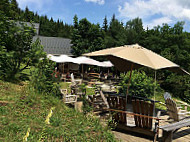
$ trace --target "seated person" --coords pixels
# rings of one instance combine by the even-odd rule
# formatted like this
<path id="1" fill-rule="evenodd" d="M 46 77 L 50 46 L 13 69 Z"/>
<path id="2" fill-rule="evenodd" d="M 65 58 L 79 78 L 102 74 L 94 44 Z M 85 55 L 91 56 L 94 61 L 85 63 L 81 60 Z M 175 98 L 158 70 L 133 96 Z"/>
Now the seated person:
<path id="1" fill-rule="evenodd" d="M 71 77 L 71 76 L 70 72 L 67 72 L 66 77 L 66 79 L 70 79 Z"/>

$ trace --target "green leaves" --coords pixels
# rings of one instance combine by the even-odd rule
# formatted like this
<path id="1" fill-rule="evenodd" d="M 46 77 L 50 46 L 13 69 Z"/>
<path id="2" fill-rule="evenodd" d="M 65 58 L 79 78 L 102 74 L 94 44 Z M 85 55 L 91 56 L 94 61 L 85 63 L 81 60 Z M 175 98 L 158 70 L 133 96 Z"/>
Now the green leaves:
<path id="1" fill-rule="evenodd" d="M 57 85 L 55 84 L 54 83 L 55 72 L 54 71 L 55 67 L 55 63 L 46 58 L 42 59 L 41 59 L 39 63 L 35 65 L 35 69 L 32 71 L 31 72 L 31 84 L 33 88 L 34 88 L 36 92 L 44 94 L 56 96 L 56 95 L 60 95 L 59 89 Z"/>
<path id="2" fill-rule="evenodd" d="M 134 95 L 142 97 L 150 97 L 154 95 L 154 86 L 157 89 L 159 89 L 159 85 L 157 84 L 155 85 L 153 78 L 149 77 L 144 73 L 146 72 L 140 71 L 142 72 L 133 71 L 132 73 L 130 85 L 129 92 L 130 95 Z M 125 75 L 123 74 L 121 75 L 122 81 L 120 84 L 122 86 L 120 90 L 120 92 L 125 94 L 128 86 L 129 78 L 129 72 Z"/>
<path id="3" fill-rule="evenodd" d="M 104 48 L 104 44 L 103 35 L 101 32 L 100 26 L 99 25 L 91 24 L 86 18 L 82 19 L 78 22 L 78 19 L 75 15 L 74 20 L 74 28 L 72 34 L 72 41 L 73 47 L 72 45 L 73 53 L 73 54 L 78 56 L 85 53 L 94 51 L 99 50 L 103 48 Z"/>
<path id="4" fill-rule="evenodd" d="M 34 29 L 23 24 L 24 23 L 19 23 L 19 24 L 12 20 L 8 21 L 5 17 L 0 24 L 0 39 L 1 43 L 0 48 L 0 72 L 2 72 L 1 76 L 0 77 L 1 78 L 5 80 L 9 80 L 13 81 L 22 79 L 23 77 L 22 71 L 34 65 L 39 62 L 40 58 L 44 57 L 45 53 L 43 52 L 43 48 L 38 40 L 33 43 L 32 44 L 32 40 L 34 33 Z"/>

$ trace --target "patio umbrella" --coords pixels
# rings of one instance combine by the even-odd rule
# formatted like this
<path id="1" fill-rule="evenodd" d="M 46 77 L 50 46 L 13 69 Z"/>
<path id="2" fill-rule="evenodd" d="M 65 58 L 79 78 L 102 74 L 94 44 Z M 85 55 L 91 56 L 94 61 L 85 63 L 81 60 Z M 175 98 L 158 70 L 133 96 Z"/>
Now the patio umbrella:
<path id="1" fill-rule="evenodd" d="M 85 64 L 90 65 L 101 66 L 102 65 L 101 62 L 95 60 L 84 56 L 80 56 L 80 57 L 75 58 L 78 64 Z"/>
<path id="2" fill-rule="evenodd" d="M 156 80 L 156 70 L 163 69 L 171 70 L 172 71 L 181 73 L 185 73 L 189 75 L 190 75 L 189 73 L 184 70 L 178 65 L 159 55 L 137 44 L 133 44 L 135 45 L 127 45 L 119 47 L 111 48 L 106 49 L 89 53 L 83 55 L 88 56 L 106 56 L 113 64 L 118 70 L 123 71 L 129 71 L 130 69 L 130 77 L 128 85 L 127 94 L 128 95 L 129 86 L 131 78 L 132 71 L 133 69 L 137 69 L 141 67 L 147 67 L 155 70 L 155 82 Z"/>
<path id="3" fill-rule="evenodd" d="M 76 63 L 77 64 L 78 63 L 76 58 L 73 58 L 67 55 L 53 56 L 55 55 L 48 54 L 47 57 L 51 60 L 57 63 Z"/>
<path id="4" fill-rule="evenodd" d="M 93 65 L 103 67 L 111 67 L 114 65 L 109 61 L 100 62 L 98 61 L 84 56 L 80 56 L 80 57 L 75 58 L 77 63 L 80 64 L 82 64 L 82 75 L 84 71 L 83 70 L 83 66 L 84 64 L 89 65 Z"/>

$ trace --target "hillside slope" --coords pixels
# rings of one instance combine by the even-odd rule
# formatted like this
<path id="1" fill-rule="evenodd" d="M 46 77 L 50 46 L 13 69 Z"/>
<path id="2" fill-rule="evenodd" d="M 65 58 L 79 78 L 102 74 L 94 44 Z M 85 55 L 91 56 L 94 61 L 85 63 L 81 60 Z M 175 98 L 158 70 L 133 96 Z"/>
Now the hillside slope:
<path id="1" fill-rule="evenodd" d="M 62 101 L 55 97 L 51 96 L 47 96 L 40 94 L 35 94 L 28 86 L 26 82 L 21 85 L 0 81 L 0 141 L 23 141 L 24 136 L 29 141 L 36 141 L 40 140 L 47 141 L 84 141 L 115 141 L 114 137 L 110 131 L 106 128 L 104 128 L 100 125 L 99 120 L 90 116 L 86 116 L 64 105 Z M 51 117 L 50 118 L 50 124 L 45 123 L 47 116 Z M 52 114 L 50 114 L 51 110 L 52 108 Z"/>

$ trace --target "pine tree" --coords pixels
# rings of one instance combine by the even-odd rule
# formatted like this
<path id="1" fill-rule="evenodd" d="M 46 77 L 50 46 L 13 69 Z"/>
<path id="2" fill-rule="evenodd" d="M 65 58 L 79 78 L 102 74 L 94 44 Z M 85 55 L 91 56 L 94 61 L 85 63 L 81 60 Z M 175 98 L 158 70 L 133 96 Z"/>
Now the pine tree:
<path id="1" fill-rule="evenodd" d="M 108 31 L 108 24 L 107 17 L 105 16 L 102 29 L 106 32 Z"/>
<path id="2" fill-rule="evenodd" d="M 74 25 L 75 30 L 77 27 L 78 29 L 78 18 L 76 14 L 73 19 Z"/>

